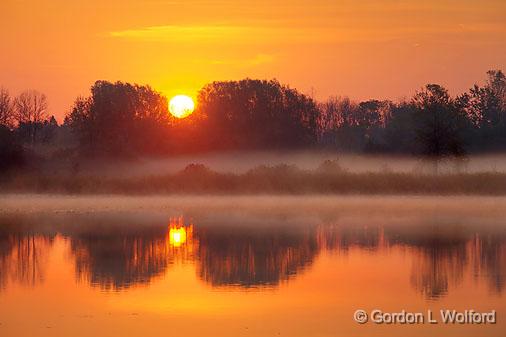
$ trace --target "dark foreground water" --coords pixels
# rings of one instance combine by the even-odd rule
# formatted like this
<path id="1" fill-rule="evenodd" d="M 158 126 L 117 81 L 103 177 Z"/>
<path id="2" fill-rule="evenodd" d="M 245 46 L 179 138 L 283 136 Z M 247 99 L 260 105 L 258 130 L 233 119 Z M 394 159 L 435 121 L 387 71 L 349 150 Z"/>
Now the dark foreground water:
<path id="1" fill-rule="evenodd" d="M 0 216 L 0 336 L 370 336 L 506 336 L 506 220 L 502 216 L 500 204 L 495 213 L 489 204 L 486 215 L 480 215 L 480 199 L 471 202 L 478 211 L 471 214 L 452 206 L 444 212 L 440 208 L 402 211 L 368 212 L 367 203 L 349 213 L 336 206 L 310 212 L 295 205 L 277 210 L 275 203 L 267 203 L 253 211 L 239 206 L 185 209 L 72 211 L 64 210 L 21 212 L 3 212 Z M 497 324 L 394 324 L 356 323 L 352 317 L 358 308 L 370 313 L 376 308 L 385 312 L 433 312 L 434 318 L 440 321 L 440 309 L 496 311 Z M 403 202 L 399 198 L 396 209 L 403 210 Z"/>

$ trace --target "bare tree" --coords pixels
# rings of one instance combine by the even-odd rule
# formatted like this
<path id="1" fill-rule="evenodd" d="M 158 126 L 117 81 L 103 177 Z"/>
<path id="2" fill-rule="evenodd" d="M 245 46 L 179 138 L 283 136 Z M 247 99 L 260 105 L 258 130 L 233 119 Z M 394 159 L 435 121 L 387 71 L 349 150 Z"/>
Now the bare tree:
<path id="1" fill-rule="evenodd" d="M 13 106 L 11 98 L 7 89 L 0 87 L 0 125 L 2 125 L 9 128 L 13 127 L 14 121 L 14 113 Z"/>
<path id="2" fill-rule="evenodd" d="M 27 90 L 22 93 L 14 100 L 14 104 L 16 116 L 17 121 L 21 123 L 36 123 L 44 121 L 47 117 L 47 110 L 48 106 L 47 99 L 46 95 L 34 90 Z"/>
<path id="3" fill-rule="evenodd" d="M 35 143 L 37 129 L 48 116 L 47 112 L 48 104 L 46 95 L 34 90 L 28 90 L 21 93 L 19 96 L 15 98 L 14 103 L 15 117 L 20 127 L 24 126 L 28 129 L 31 140 Z"/>

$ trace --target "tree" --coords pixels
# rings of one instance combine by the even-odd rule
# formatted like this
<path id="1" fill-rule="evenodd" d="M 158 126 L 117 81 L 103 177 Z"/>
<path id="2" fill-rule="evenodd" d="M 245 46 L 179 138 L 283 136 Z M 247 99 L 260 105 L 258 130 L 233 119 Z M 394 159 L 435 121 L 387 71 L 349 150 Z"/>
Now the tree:
<path id="1" fill-rule="evenodd" d="M 4 125 L 0 125 L 0 172 L 4 171 L 23 164 L 24 158 L 24 153 L 23 148 L 19 142 L 14 132 Z"/>
<path id="2" fill-rule="evenodd" d="M 506 75 L 500 70 L 490 70 L 486 72 L 488 77 L 487 81 L 487 85 L 498 99 L 500 102 L 501 108 L 503 112 L 506 111 Z"/>
<path id="3" fill-rule="evenodd" d="M 326 146 L 330 146 L 347 151 L 374 151 L 378 149 L 383 142 L 382 137 L 382 132 L 387 119 L 390 113 L 390 108 L 391 102 L 387 101 L 371 100 L 357 104 L 353 102 L 347 97 L 330 97 L 327 101 L 319 105 L 320 111 L 320 115 L 318 120 L 320 128 L 319 139 L 320 143 Z"/>
<path id="4" fill-rule="evenodd" d="M 42 122 L 47 119 L 47 113 L 48 105 L 47 98 L 45 95 L 34 90 L 27 90 L 14 99 L 14 105 L 15 117 L 19 125 L 27 130 L 29 139 L 31 143 L 35 143 L 37 131 L 40 129 Z"/>
<path id="5" fill-rule="evenodd" d="M 358 115 L 356 116 L 357 124 L 363 125 L 369 127 L 377 127 L 384 126 L 386 122 L 390 115 L 390 111 L 391 101 L 369 100 L 359 103 Z"/>
<path id="6" fill-rule="evenodd" d="M 465 115 L 457 109 L 455 104 L 444 87 L 436 84 L 428 84 L 420 91 L 416 93 L 412 100 L 415 110 L 414 120 L 415 134 L 417 145 L 417 153 L 426 158 L 434 161 L 436 174 L 438 162 L 442 159 L 447 157 L 462 158 L 466 153 L 462 131 L 465 127 Z"/>
<path id="7" fill-rule="evenodd" d="M 7 89 L 0 87 L 0 125 L 10 128 L 14 127 L 14 111 L 12 102 L 11 98 Z"/>
<path id="8" fill-rule="evenodd" d="M 201 136 L 207 140 L 207 149 L 275 149 L 311 146 L 316 143 L 317 128 L 316 121 L 318 114 L 318 110 L 314 101 L 309 97 L 274 80 L 258 80 L 247 79 L 239 81 L 213 82 L 203 87 L 198 94 L 197 114 L 203 115 L 200 124 Z"/>
<path id="9" fill-rule="evenodd" d="M 505 148 L 506 134 L 506 76 L 499 70 L 492 70 L 487 72 L 488 78 L 484 86 L 475 85 L 466 93 L 458 97 L 457 101 L 472 122 L 476 130 L 473 140 L 475 147 L 479 149 L 498 150 Z"/>
<path id="10" fill-rule="evenodd" d="M 385 126 L 388 119 L 391 115 L 392 102 L 389 101 L 371 100 L 360 102 L 358 108 L 357 125 L 361 125 L 363 149 L 368 152 L 376 152 L 384 149 L 385 145 Z"/>
<path id="11" fill-rule="evenodd" d="M 390 115 L 385 123 L 385 138 L 386 148 L 391 152 L 401 154 L 412 154 L 416 153 L 415 144 L 416 146 L 415 119 L 415 113 L 416 109 L 413 103 L 404 101 L 391 106 Z"/>
<path id="12" fill-rule="evenodd" d="M 98 81 L 91 87 L 91 96 L 87 98 L 78 98 L 74 104 L 71 111 L 65 118 L 65 125 L 70 126 L 79 139 L 81 149 L 90 154 L 107 154 L 112 156 L 125 155 L 134 155 L 138 153 L 152 153 L 164 148 L 165 140 L 168 135 L 166 131 L 168 124 L 168 110 L 166 98 L 149 87 L 120 82 L 113 83 L 105 81 Z"/>
<path id="13" fill-rule="evenodd" d="M 327 130 L 327 137 L 331 136 L 332 142 L 337 149 L 352 152 L 364 150 L 364 131 L 362 126 L 358 122 L 357 117 L 359 114 L 359 109 L 358 105 L 347 97 L 331 98 L 326 103 L 328 117 L 332 122 L 329 130 Z"/>
<path id="14" fill-rule="evenodd" d="M 81 148 L 93 149 L 95 145 L 94 133 L 95 129 L 93 121 L 93 117 L 91 114 L 91 107 L 92 99 L 88 98 L 78 97 L 75 101 L 71 109 L 70 113 L 65 116 L 64 122 L 64 126 L 70 128 L 77 137 Z"/>

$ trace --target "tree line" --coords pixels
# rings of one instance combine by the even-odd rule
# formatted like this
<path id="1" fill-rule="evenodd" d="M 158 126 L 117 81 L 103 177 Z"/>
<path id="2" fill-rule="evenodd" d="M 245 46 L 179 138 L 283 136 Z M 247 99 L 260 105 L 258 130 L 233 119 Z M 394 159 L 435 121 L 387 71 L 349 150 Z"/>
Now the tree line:
<path id="1" fill-rule="evenodd" d="M 6 89 L 0 88 L 0 156 L 4 167 L 21 160 L 41 147 L 51 148 L 59 156 L 102 156 L 111 158 L 223 150 L 254 150 L 309 149 L 322 148 L 361 153 L 385 153 L 406 154 L 438 159 L 447 157 L 462 158 L 469 152 L 506 151 L 506 77 L 501 70 L 487 71 L 485 84 L 477 84 L 464 93 L 453 98 L 443 86 L 429 83 L 408 99 L 397 102 L 386 100 L 371 100 L 356 102 L 346 97 L 332 97 L 323 102 L 316 102 L 313 98 L 274 80 L 262 80 L 246 79 L 238 81 L 213 82 L 204 86 L 198 93 L 196 112 L 184 119 L 178 119 L 169 114 L 166 97 L 148 86 L 118 82 L 97 81 L 91 88 L 89 97 L 78 97 L 60 126 L 49 113 L 46 95 L 33 90 L 26 91 L 13 98 Z"/>
<path id="2" fill-rule="evenodd" d="M 452 98 L 443 86 L 435 84 L 428 84 L 414 94 L 411 99 L 398 102 L 373 100 L 357 103 L 345 97 L 334 97 L 320 105 L 319 145 L 338 148 L 343 150 L 363 152 L 381 152 L 419 155 L 438 158 L 448 156 L 460 157 L 469 152 L 497 152 L 506 150 L 506 78 L 503 72 L 499 70 L 487 71 L 487 78 L 484 86 L 475 85 L 467 92 Z"/>

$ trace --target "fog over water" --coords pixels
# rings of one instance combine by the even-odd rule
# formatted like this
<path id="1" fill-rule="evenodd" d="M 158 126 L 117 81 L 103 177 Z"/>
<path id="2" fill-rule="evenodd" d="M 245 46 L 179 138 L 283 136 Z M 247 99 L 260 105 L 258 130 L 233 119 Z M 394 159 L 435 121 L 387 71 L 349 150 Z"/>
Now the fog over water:
<path id="1" fill-rule="evenodd" d="M 336 161 L 343 170 L 360 173 L 365 172 L 403 172 L 410 173 L 431 172 L 433 168 L 431 164 L 414 157 L 396 157 L 380 155 L 369 155 L 341 154 L 334 152 L 308 151 L 299 151 L 295 152 L 243 152 L 213 153 L 190 155 L 182 155 L 165 158 L 145 158 L 133 161 L 98 164 L 95 162 L 82 166 L 83 171 L 94 174 L 107 175 L 118 177 L 130 177 L 173 173 L 182 170 L 188 165 L 193 163 L 205 165 L 214 171 L 225 173 L 243 173 L 251 169 L 262 165 L 273 166 L 283 164 L 294 165 L 301 169 L 314 170 L 327 160 Z M 502 154 L 496 155 L 471 155 L 466 160 L 457 163 L 450 161 L 442 162 L 440 166 L 440 172 L 455 172 L 455 171 L 472 173 L 481 172 L 506 172 L 506 155 Z"/>

